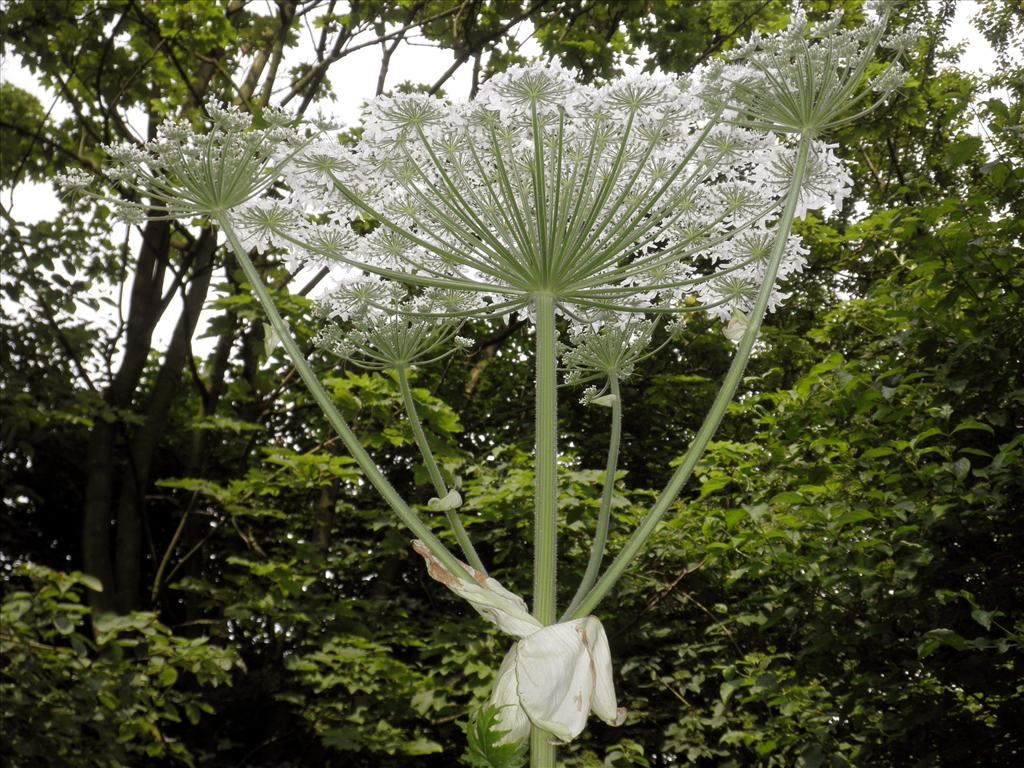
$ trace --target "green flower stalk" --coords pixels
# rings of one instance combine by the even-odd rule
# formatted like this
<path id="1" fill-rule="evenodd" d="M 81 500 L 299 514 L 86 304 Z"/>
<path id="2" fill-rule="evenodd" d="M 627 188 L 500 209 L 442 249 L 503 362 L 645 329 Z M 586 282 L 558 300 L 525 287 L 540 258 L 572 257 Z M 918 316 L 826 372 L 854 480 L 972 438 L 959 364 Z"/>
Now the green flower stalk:
<path id="1" fill-rule="evenodd" d="M 609 533 L 622 429 L 622 399 L 620 383 L 632 376 L 637 364 L 659 351 L 661 347 L 650 349 L 657 322 L 628 316 L 620 324 L 614 316 L 602 323 L 574 330 L 562 355 L 566 385 L 578 385 L 599 380 L 603 385 L 600 390 L 594 385 L 587 387 L 581 400 L 583 404 L 607 407 L 612 415 L 602 494 L 593 540 L 585 573 L 567 610 L 567 614 L 572 612 L 594 584 L 599 572 Z"/>
<path id="2" fill-rule="evenodd" d="M 347 329 L 338 324 L 327 324 L 315 339 L 317 345 L 364 369 L 393 372 L 398 382 L 410 427 L 437 495 L 428 502 L 429 510 L 443 511 L 464 555 L 473 568 L 482 573 L 486 570 L 466 532 L 457 510 L 463 501 L 457 490 L 449 489 L 431 449 L 419 417 L 409 379 L 409 369 L 440 361 L 473 342 L 456 335 L 462 324 L 459 320 L 444 319 L 439 311 L 451 308 L 451 297 L 435 289 L 413 298 L 403 286 L 370 280 L 360 280 L 340 286 L 320 306 L 321 312 L 347 323 Z"/>
<path id="3" fill-rule="evenodd" d="M 638 75 L 600 86 L 582 85 L 557 64 L 517 67 L 493 77 L 468 104 L 413 93 L 378 99 L 370 106 L 359 145 L 344 146 L 321 129 L 303 135 L 274 114 L 269 128 L 257 130 L 236 111 L 210 105 L 213 127 L 205 136 L 171 123 L 152 144 L 112 152 L 114 182 L 136 194 L 118 209 L 127 220 L 209 218 L 220 228 L 299 374 L 368 479 L 412 532 L 430 573 L 517 640 L 502 666 L 490 704 L 500 726 L 495 741 L 530 740 L 533 768 L 554 768 L 556 743 L 577 737 L 591 711 L 614 725 L 625 718 L 615 703 L 610 654 L 601 622 L 591 614 L 675 503 L 736 392 L 765 316 L 786 298 L 777 282 L 802 270 L 805 250 L 791 233 L 794 220 L 812 208 L 839 208 L 851 181 L 822 135 L 876 106 L 901 82 L 897 65 L 874 66 L 875 47 L 883 43 L 884 15 L 856 30 L 842 29 L 839 14 L 814 28 L 798 12 L 789 29 L 772 38 L 755 37 L 728 58 L 677 81 Z M 457 514 L 462 499 L 439 470 L 419 420 L 409 380 L 410 369 L 442 359 L 461 344 L 457 331 L 466 320 L 507 316 L 516 311 L 531 318 L 535 345 L 535 470 L 533 607 L 487 575 Z M 620 384 L 650 351 L 655 318 L 703 311 L 721 320 L 737 351 L 711 408 L 680 465 L 627 543 L 602 572 L 623 422 Z M 335 267 L 340 284 L 323 305 L 330 324 L 318 336 L 320 346 L 370 370 L 395 372 L 410 425 L 436 494 L 426 508 L 444 512 L 469 564 L 457 559 L 389 482 L 353 434 L 289 333 L 248 254 L 256 247 Z M 611 426 L 604 485 L 590 560 L 578 591 L 558 621 L 557 434 L 560 348 L 566 384 L 597 382 L 583 397 L 587 403 L 610 408 Z M 889 41 L 899 50 L 911 38 Z"/>

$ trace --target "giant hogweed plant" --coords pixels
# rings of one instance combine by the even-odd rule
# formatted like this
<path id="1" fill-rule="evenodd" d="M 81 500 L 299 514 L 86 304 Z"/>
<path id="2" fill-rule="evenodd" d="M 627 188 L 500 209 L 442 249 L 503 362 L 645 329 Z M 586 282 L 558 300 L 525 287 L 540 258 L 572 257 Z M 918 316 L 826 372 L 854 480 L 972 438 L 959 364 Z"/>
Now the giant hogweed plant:
<path id="1" fill-rule="evenodd" d="M 791 232 L 794 220 L 810 209 L 841 205 L 850 181 L 824 134 L 878 105 L 900 82 L 900 68 L 873 63 L 886 21 L 880 17 L 855 30 L 842 29 L 839 14 L 814 27 L 798 12 L 787 30 L 774 37 L 755 36 L 729 57 L 678 81 L 633 75 L 601 86 L 584 86 L 557 65 L 520 66 L 495 77 L 467 104 L 416 94 L 379 98 L 370 106 L 359 145 L 343 146 L 326 126 L 296 125 L 283 113 L 266 110 L 259 128 L 237 110 L 208 104 L 212 126 L 205 134 L 171 121 L 145 146 L 112 148 L 110 178 L 133 198 L 112 200 L 128 222 L 159 218 L 210 220 L 220 228 L 296 370 L 366 477 L 415 537 L 412 546 L 425 560 L 429 573 L 514 639 L 481 717 L 469 730 L 476 752 L 496 763 L 523 760 L 529 744 L 531 766 L 554 766 L 556 746 L 580 735 L 591 712 L 614 726 L 627 716 L 616 701 L 608 642 L 595 610 L 677 499 L 734 395 L 766 314 L 786 298 L 777 281 L 803 268 L 804 250 Z M 469 342 L 458 335 L 463 322 L 515 313 L 531 319 L 536 353 L 533 609 L 489 575 L 460 518 L 461 494 L 434 460 L 409 385 L 409 369 L 437 361 Z M 680 464 L 623 548 L 607 564 L 605 556 L 624 407 L 620 386 L 650 349 L 654 323 L 676 322 L 688 312 L 706 312 L 724 321 L 737 350 L 721 387 Z M 337 285 L 323 302 L 320 347 L 368 369 L 393 371 L 434 492 L 425 509 L 447 520 L 462 557 L 449 550 L 426 520 L 397 492 L 353 433 L 289 332 L 249 255 L 253 249 L 281 249 L 298 259 L 336 266 Z M 560 615 L 557 595 L 558 401 L 560 373 L 566 384 L 589 384 L 582 400 L 610 412 L 609 446 L 592 550 L 582 581 Z M 906 47 L 906 35 L 885 45 Z"/>

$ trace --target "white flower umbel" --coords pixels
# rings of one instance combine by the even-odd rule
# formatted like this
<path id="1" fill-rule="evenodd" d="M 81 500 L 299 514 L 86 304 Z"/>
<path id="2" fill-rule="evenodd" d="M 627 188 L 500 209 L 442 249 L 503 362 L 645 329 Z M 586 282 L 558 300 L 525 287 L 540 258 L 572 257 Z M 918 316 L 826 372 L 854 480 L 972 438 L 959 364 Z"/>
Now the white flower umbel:
<path id="1" fill-rule="evenodd" d="M 214 218 L 260 197 L 280 176 L 282 169 L 306 141 L 294 128 L 295 117 L 269 106 L 263 113 L 264 128 L 254 128 L 252 116 L 210 100 L 204 105 L 211 124 L 206 132 L 198 132 L 189 122 L 169 120 L 160 125 L 155 139 L 141 146 L 125 144 L 106 147 L 110 160 L 107 175 L 118 187 L 136 192 L 136 199 L 107 198 L 120 218 L 130 223 L 156 219 Z M 63 178 L 65 188 L 72 192 L 82 192 L 80 177 L 68 176 Z"/>
<path id="2" fill-rule="evenodd" d="M 523 308 L 534 315 L 537 295 L 552 295 L 556 309 L 574 321 L 598 311 L 695 312 L 708 294 L 699 288 L 723 272 L 739 272 L 759 281 L 752 264 L 720 246 L 750 228 L 772 233 L 791 177 L 781 180 L 779 169 L 792 168 L 796 151 L 770 133 L 721 124 L 717 112 L 685 81 L 636 76 L 598 87 L 578 84 L 569 71 L 551 65 L 514 68 L 486 82 L 473 102 L 457 103 L 415 93 L 382 98 L 371 104 L 363 137 L 355 150 L 328 138 L 304 148 L 287 172 L 292 208 L 318 214 L 316 221 L 281 222 L 281 232 L 313 259 L 328 259 L 409 284 L 447 287 L 467 294 L 465 314 L 492 315 Z M 841 198 L 848 184 L 833 153 L 816 144 L 811 155 L 824 170 L 804 206 Z M 343 244 L 323 234 L 356 217 L 378 223 L 368 235 Z"/>
<path id="3" fill-rule="evenodd" d="M 465 566 L 465 573 L 453 573 L 417 540 L 412 547 L 425 559 L 429 575 L 465 599 L 485 618 L 518 640 L 503 660 L 489 702 L 498 709 L 498 723 L 504 734 L 500 743 L 522 741 L 529 737 L 534 725 L 561 742 L 569 742 L 581 734 L 591 711 L 610 725 L 619 726 L 625 721 L 626 711 L 616 704 L 609 645 L 601 622 L 595 616 L 544 626 L 528 612 L 524 601 L 495 580 Z"/>
<path id="4" fill-rule="evenodd" d="M 317 345 L 367 370 L 396 370 L 438 362 L 459 350 L 453 339 L 462 324 L 461 320 L 445 317 L 446 297 L 436 291 L 417 297 L 410 296 L 405 288 L 395 283 L 363 279 L 340 285 L 320 303 L 319 311 L 332 321 L 321 330 L 316 339 Z"/>
<path id="5" fill-rule="evenodd" d="M 917 37 L 917 30 L 911 26 L 901 34 L 885 38 L 888 16 L 888 4 L 878 3 L 882 11 L 857 27 L 842 28 L 843 12 L 837 10 L 818 25 L 811 24 L 803 10 L 796 9 L 788 29 L 769 37 L 757 34 L 706 70 L 704 97 L 728 111 L 726 117 L 734 124 L 777 132 L 816 136 L 856 120 L 876 107 L 905 81 L 905 73 L 896 61 L 880 67 L 875 65 L 878 46 L 890 48 L 897 59 Z"/>

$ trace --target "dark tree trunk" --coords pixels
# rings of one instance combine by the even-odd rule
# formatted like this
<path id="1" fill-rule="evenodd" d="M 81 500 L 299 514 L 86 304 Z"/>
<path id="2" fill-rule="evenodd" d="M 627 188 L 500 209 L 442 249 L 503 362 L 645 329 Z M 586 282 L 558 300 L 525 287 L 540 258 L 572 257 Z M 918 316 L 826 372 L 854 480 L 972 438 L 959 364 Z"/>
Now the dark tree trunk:
<path id="1" fill-rule="evenodd" d="M 131 406 L 151 349 L 153 332 L 163 311 L 162 294 L 169 244 L 169 227 L 167 222 L 151 222 L 143 229 L 143 240 L 135 268 L 128 315 L 125 327 L 125 347 L 120 365 L 103 396 L 110 413 L 93 427 L 85 459 L 87 472 L 83 514 L 83 569 L 101 580 L 105 590 L 101 593 L 90 592 L 91 606 L 98 611 L 114 611 L 116 589 L 114 560 L 112 553 L 113 500 L 118 478 L 125 472 L 119 443 L 126 427 L 119 413 Z"/>
<path id="2" fill-rule="evenodd" d="M 182 384 L 182 373 L 191 350 L 191 340 L 208 293 L 216 248 L 216 238 L 212 229 L 206 229 L 196 244 L 192 257 L 191 277 L 184 299 L 184 308 L 178 320 L 146 407 L 144 421 L 134 433 L 128 452 L 128 468 L 121 485 L 116 516 L 116 609 L 125 612 L 138 608 L 144 555 L 143 544 L 143 527 L 146 504 L 145 499 L 154 458 L 167 425 L 172 406 Z"/>

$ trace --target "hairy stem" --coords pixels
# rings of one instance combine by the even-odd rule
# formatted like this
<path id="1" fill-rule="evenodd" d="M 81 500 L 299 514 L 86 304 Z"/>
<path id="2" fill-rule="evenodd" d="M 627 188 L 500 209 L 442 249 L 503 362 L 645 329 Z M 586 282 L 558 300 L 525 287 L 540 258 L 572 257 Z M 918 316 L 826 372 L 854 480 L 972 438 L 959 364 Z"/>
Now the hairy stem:
<path id="1" fill-rule="evenodd" d="M 416 408 L 406 367 L 398 367 L 396 371 L 399 385 L 408 419 L 416 442 L 436 493 L 439 499 L 445 498 L 449 492 L 430 447 Z M 445 509 L 444 513 L 467 561 L 473 568 L 482 573 L 486 571 L 464 527 L 457 511 L 453 509 Z"/>
<path id="2" fill-rule="evenodd" d="M 362 446 L 314 372 L 292 336 L 290 329 L 281 317 L 266 286 L 225 216 L 218 216 L 218 222 L 270 324 L 310 393 L 368 480 L 403 522 L 452 573 L 460 573 L 465 571 L 462 565 L 437 538 L 429 528 L 400 496 Z"/>
<path id="3" fill-rule="evenodd" d="M 717 395 L 699 431 L 687 451 L 682 462 L 640 525 L 591 590 L 567 618 L 584 617 L 595 608 L 621 576 L 674 502 L 696 465 L 721 422 L 735 394 L 748 361 L 769 301 L 776 275 L 785 251 L 786 241 L 790 233 L 807 165 L 812 137 L 804 133 L 800 139 L 796 165 L 763 283 L 750 316 L 749 323 Z"/>

